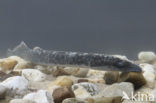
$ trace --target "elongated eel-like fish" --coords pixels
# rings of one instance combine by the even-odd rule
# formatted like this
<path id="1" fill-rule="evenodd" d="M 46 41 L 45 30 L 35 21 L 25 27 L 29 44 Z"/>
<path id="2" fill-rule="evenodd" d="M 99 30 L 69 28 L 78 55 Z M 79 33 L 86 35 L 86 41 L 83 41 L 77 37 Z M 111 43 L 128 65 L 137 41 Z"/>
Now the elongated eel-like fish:
<path id="1" fill-rule="evenodd" d="M 91 68 L 99 70 L 114 71 L 131 72 L 129 71 L 136 72 L 141 72 L 141 68 L 138 65 L 131 62 L 127 60 L 124 60 L 114 56 L 101 54 L 93 53 L 88 53 L 72 52 L 56 51 L 48 50 L 44 50 L 38 47 L 34 48 L 35 49 L 30 49 L 23 41 L 21 44 L 16 47 L 12 50 L 8 50 L 8 54 L 11 55 L 16 55 L 24 59 L 33 63 L 39 64 L 54 65 L 72 66 L 90 67 Z"/>

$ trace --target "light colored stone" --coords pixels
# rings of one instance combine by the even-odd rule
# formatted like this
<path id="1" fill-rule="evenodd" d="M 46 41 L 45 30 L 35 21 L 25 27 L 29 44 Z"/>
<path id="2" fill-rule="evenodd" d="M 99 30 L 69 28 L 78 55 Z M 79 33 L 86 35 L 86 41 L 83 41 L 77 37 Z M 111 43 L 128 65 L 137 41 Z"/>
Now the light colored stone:
<path id="1" fill-rule="evenodd" d="M 134 101 L 134 100 L 124 100 L 122 103 L 151 103 L 150 101 Z M 152 102 L 153 103 L 153 102 Z"/>
<path id="2" fill-rule="evenodd" d="M 41 90 L 39 89 L 44 90 L 48 90 L 48 86 L 51 82 L 52 81 L 48 81 L 46 80 L 47 81 L 37 82 L 33 81 L 29 81 L 29 83 L 28 88 L 32 90 Z"/>
<path id="3" fill-rule="evenodd" d="M 138 65 L 142 68 L 143 72 L 150 72 L 154 74 L 155 74 L 155 70 L 153 65 L 145 63 L 142 63 Z"/>
<path id="4" fill-rule="evenodd" d="M 35 101 L 33 102 L 37 103 L 54 103 L 53 99 L 50 93 L 44 90 L 40 90 L 37 92 L 31 93 L 24 96 L 23 99 Z"/>
<path id="5" fill-rule="evenodd" d="M 69 77 L 65 76 L 61 76 L 56 79 L 56 80 L 49 84 L 49 88 L 53 87 L 54 86 L 68 87 L 71 87 L 73 83 L 73 82 Z"/>
<path id="6" fill-rule="evenodd" d="M 153 73 L 149 72 L 144 72 L 143 75 L 146 81 L 146 84 L 148 87 L 153 89 L 155 84 L 155 75 Z"/>
<path id="7" fill-rule="evenodd" d="M 112 97 L 121 96 L 122 97 L 123 96 L 123 92 L 124 92 L 130 97 L 132 92 L 134 92 L 133 84 L 131 83 L 125 82 L 121 82 L 123 83 L 117 83 L 113 84 L 106 88 L 101 92 L 99 94 L 100 98 L 101 96 L 108 97 Z"/>
<path id="8" fill-rule="evenodd" d="M 118 97 L 96 97 L 93 99 L 88 99 L 88 103 L 122 103 L 122 99 L 121 101 L 122 97 L 120 96 L 116 96 Z"/>
<path id="9" fill-rule="evenodd" d="M 20 57 L 16 56 L 11 56 L 7 58 L 15 60 L 19 63 L 20 62 L 24 62 L 25 60 Z"/>
<path id="10" fill-rule="evenodd" d="M 4 99 L 5 97 L 5 96 L 7 89 L 5 86 L 1 85 L 0 86 L 0 99 Z"/>
<path id="11" fill-rule="evenodd" d="M 51 74 L 52 71 L 50 70 L 45 66 L 40 65 L 36 65 L 35 67 L 34 65 L 34 69 L 36 69 L 46 74 Z"/>
<path id="12" fill-rule="evenodd" d="M 7 73 L 11 72 L 17 63 L 17 61 L 13 59 L 7 58 L 3 58 L 5 59 L 0 59 L 0 70 L 6 73 Z"/>
<path id="13" fill-rule="evenodd" d="M 103 78 L 105 74 L 106 71 L 102 71 L 98 70 L 90 69 L 87 75 L 87 76 L 89 80 L 89 82 L 94 83 L 104 83 L 105 82 Z"/>
<path id="14" fill-rule="evenodd" d="M 155 89 L 154 90 L 153 89 L 151 93 L 154 97 L 154 101 L 156 101 L 156 89 Z M 153 102 L 152 101 L 152 103 L 153 103 Z"/>
<path id="15" fill-rule="evenodd" d="M 63 70 L 68 74 L 79 77 L 86 77 L 87 74 L 89 70 L 89 68 L 80 68 L 76 67 L 78 68 L 74 67 L 65 67 Z"/>
<path id="16" fill-rule="evenodd" d="M 79 77 L 86 77 L 86 76 L 88 72 L 89 68 L 83 68 L 75 67 L 71 67 L 57 66 L 46 66 L 36 65 L 35 68 L 42 71 L 43 72 L 47 74 L 52 74 L 54 76 L 71 75 Z"/>
<path id="17" fill-rule="evenodd" d="M 79 83 L 75 84 L 72 86 L 72 90 L 73 90 L 76 97 L 79 98 L 85 98 L 97 95 L 99 91 L 97 86 L 95 84 L 91 83 L 83 82 L 84 83 Z"/>
<path id="18" fill-rule="evenodd" d="M 24 76 L 27 80 L 32 81 L 39 81 L 37 82 L 44 81 L 46 78 L 46 74 L 43 73 L 38 70 L 34 69 L 23 69 L 22 72 L 22 76 Z"/>
<path id="19" fill-rule="evenodd" d="M 154 62 L 156 60 L 156 56 L 154 52 L 150 51 L 143 51 L 138 54 L 138 59 L 143 62 L 150 63 Z"/>
<path id="20" fill-rule="evenodd" d="M 153 65 L 145 63 L 141 63 L 143 64 L 140 64 L 140 68 L 141 67 L 143 71 L 143 75 L 147 83 L 146 82 L 147 87 L 154 88 L 155 82 L 155 71 Z"/>
<path id="21" fill-rule="evenodd" d="M 4 87 L 8 88 L 8 92 L 7 95 L 12 96 L 19 95 L 23 95 L 27 92 L 28 88 L 28 79 L 27 81 L 24 77 L 20 76 L 13 76 L 15 77 L 11 77 L 2 82 L 1 85 L 6 86 Z"/>
<path id="22" fill-rule="evenodd" d="M 136 99 L 139 100 L 140 97 L 142 101 L 151 101 L 149 100 L 149 96 L 151 96 L 152 92 L 151 94 L 152 90 L 153 89 L 148 88 L 144 86 L 145 87 L 143 87 L 139 89 L 134 92 L 134 95 L 136 95 Z M 145 96 L 142 97 L 143 94 Z M 138 96 L 139 94 L 140 96 Z"/>
<path id="23" fill-rule="evenodd" d="M 19 72 L 23 69 L 29 68 L 33 68 L 34 66 L 35 65 L 17 56 L 10 56 L 9 58 L 17 61 L 18 62 L 16 66 L 14 67 L 14 71 L 18 71 Z"/>
<path id="24" fill-rule="evenodd" d="M 14 99 L 9 102 L 11 103 L 36 103 L 34 101 L 23 99 Z"/>
<path id="25" fill-rule="evenodd" d="M 107 71 L 103 71 L 90 69 L 87 75 L 87 77 L 92 78 L 94 79 L 95 77 L 98 78 L 103 78 L 106 72 Z"/>

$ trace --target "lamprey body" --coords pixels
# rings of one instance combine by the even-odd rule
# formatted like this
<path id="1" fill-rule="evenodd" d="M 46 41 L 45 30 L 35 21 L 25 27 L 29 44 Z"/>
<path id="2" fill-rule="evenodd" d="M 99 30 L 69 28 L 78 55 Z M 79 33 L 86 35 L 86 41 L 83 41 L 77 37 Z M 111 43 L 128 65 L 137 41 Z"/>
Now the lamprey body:
<path id="1" fill-rule="evenodd" d="M 21 44 L 16 47 L 12 50 L 8 50 L 8 54 L 11 55 L 15 55 L 20 57 L 26 60 L 36 64 L 51 65 L 71 66 L 87 67 L 99 70 L 114 71 L 131 72 L 129 71 L 136 72 L 141 72 L 141 68 L 137 65 L 127 60 L 124 60 L 117 57 L 111 55 L 107 55 L 95 53 L 88 53 L 74 52 L 56 51 L 48 50 L 44 50 L 38 47 L 33 48 L 35 49 L 30 49 L 23 41 Z"/>

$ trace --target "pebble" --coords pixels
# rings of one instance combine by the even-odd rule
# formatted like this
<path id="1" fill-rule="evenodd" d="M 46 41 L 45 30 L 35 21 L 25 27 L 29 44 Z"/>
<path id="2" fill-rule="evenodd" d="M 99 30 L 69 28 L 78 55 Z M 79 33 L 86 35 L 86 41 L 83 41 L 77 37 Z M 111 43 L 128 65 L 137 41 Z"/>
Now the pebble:
<path id="1" fill-rule="evenodd" d="M 115 83 L 107 87 L 102 91 L 99 93 L 99 96 L 102 97 L 102 96 L 107 97 L 112 97 L 121 96 L 122 97 L 123 96 L 123 92 L 124 92 L 130 97 L 132 92 L 134 92 L 134 88 L 132 83 L 124 82 L 120 83 Z"/>
<path id="2" fill-rule="evenodd" d="M 32 81 L 40 82 L 45 80 L 46 78 L 46 74 L 45 74 L 38 70 L 34 69 L 23 69 L 22 72 L 22 76 L 24 76 L 27 80 Z"/>
<path id="3" fill-rule="evenodd" d="M 9 102 L 11 103 L 37 103 L 31 100 L 21 99 L 20 99 L 14 99 Z"/>
<path id="4" fill-rule="evenodd" d="M 7 58 L 3 58 L 5 59 L 0 59 L 0 70 L 3 72 L 8 73 L 12 71 L 17 63 L 17 61 L 13 59 Z"/>
<path id="5" fill-rule="evenodd" d="M 88 82 L 90 81 L 87 79 L 79 79 L 78 78 L 77 83 Z"/>
<path id="6" fill-rule="evenodd" d="M 61 88 L 57 88 L 53 91 L 52 95 L 54 99 L 54 102 L 57 103 L 62 103 L 63 100 L 67 98 L 71 98 L 75 97 L 75 95 L 71 89 L 72 88 L 64 87 L 59 87 Z"/>
<path id="7" fill-rule="evenodd" d="M 153 73 L 149 72 L 144 72 L 143 75 L 146 81 L 146 86 L 152 89 L 154 88 L 155 82 L 155 75 Z"/>
<path id="8" fill-rule="evenodd" d="M 62 101 L 64 102 L 61 103 L 87 103 L 89 102 L 76 98 L 68 98 Z"/>
<path id="9" fill-rule="evenodd" d="M 103 71 L 95 70 L 91 68 L 71 67 L 58 66 L 54 66 L 34 64 L 27 61 L 17 56 L 13 56 L 6 58 L 0 60 L 0 89 L 0 101 L 7 101 L 7 103 L 11 100 L 10 103 L 122 103 L 121 99 L 124 91 L 130 98 L 133 91 L 134 94 L 141 93 L 146 94 L 149 96 L 152 92 L 156 98 L 156 88 L 155 90 L 156 84 L 155 80 L 156 72 L 155 73 L 156 65 L 156 57 L 154 60 L 155 53 L 144 52 L 141 56 L 138 55 L 139 60 L 138 63 L 142 69 L 142 73 L 132 72 L 127 73 L 112 71 Z M 115 56 L 121 59 L 130 61 L 126 56 L 116 55 Z M 134 103 L 138 102 L 124 100 L 123 103 L 127 103 L 129 102 Z M 150 102 L 141 102 L 144 103 L 152 103 Z"/>
<path id="10" fill-rule="evenodd" d="M 28 80 L 21 76 L 13 76 L 15 77 L 11 77 L 7 79 L 1 83 L 0 84 L 6 87 L 8 90 L 7 94 L 10 96 L 20 95 L 20 96 L 25 94 L 27 92 L 28 88 Z"/>
<path id="11" fill-rule="evenodd" d="M 156 101 L 156 89 L 155 89 L 151 91 L 151 93 L 154 97 L 154 101 Z M 152 103 L 153 103 L 153 102 L 152 101 Z"/>
<path id="12" fill-rule="evenodd" d="M 39 90 L 39 91 L 32 93 L 30 93 L 24 96 L 23 99 L 26 100 L 30 100 L 35 102 L 36 103 L 54 103 L 53 99 L 50 93 L 45 90 Z"/>
<path id="13" fill-rule="evenodd" d="M 52 74 L 55 76 L 68 75 L 72 75 L 78 77 L 86 77 L 87 74 L 89 70 L 89 68 L 85 68 L 71 67 L 63 67 L 55 66 L 54 68 L 53 66 Z"/>
<path id="14" fill-rule="evenodd" d="M 141 63 L 140 66 L 141 68 L 142 66 L 143 74 L 143 75 L 147 83 L 146 82 L 147 87 L 152 88 L 154 88 L 155 80 L 156 76 L 155 78 L 156 74 L 155 76 L 156 72 L 155 74 L 155 70 L 153 66 L 153 65 L 145 63 Z"/>
<path id="15" fill-rule="evenodd" d="M 153 65 L 146 63 L 141 63 L 139 66 L 141 67 L 143 72 L 150 72 L 154 74 L 155 74 L 155 70 Z"/>
<path id="16" fill-rule="evenodd" d="M 34 66 L 34 64 L 27 61 L 17 56 L 10 56 L 9 58 L 17 61 L 18 62 L 16 66 L 14 67 L 14 71 L 18 71 L 19 72 L 23 69 L 29 68 L 33 68 Z"/>
<path id="17" fill-rule="evenodd" d="M 54 86 L 68 87 L 71 87 L 73 84 L 73 82 L 69 77 L 65 76 L 61 76 L 56 79 L 56 80 L 49 84 L 49 88 L 53 87 Z"/>
<path id="18" fill-rule="evenodd" d="M 115 72 L 109 71 L 105 73 L 104 78 L 106 84 L 112 84 L 117 82 L 119 77 L 119 72 Z"/>
<path id="19" fill-rule="evenodd" d="M 5 73 L 1 71 L 0 72 L 0 82 L 3 81 L 8 78 L 13 76 L 13 75 Z"/>
<path id="20" fill-rule="evenodd" d="M 4 99 L 5 97 L 5 96 L 7 89 L 5 86 L 1 85 L 0 86 L 0 99 Z"/>
<path id="21" fill-rule="evenodd" d="M 128 72 L 123 72 L 120 76 L 118 81 L 121 82 L 129 82 L 133 83 L 134 87 L 134 89 L 138 89 L 142 87 L 142 86 L 146 84 L 146 81 L 143 75 L 141 74 L 143 73 L 131 72 L 126 73 Z"/>
<path id="22" fill-rule="evenodd" d="M 72 90 L 73 90 L 76 97 L 79 98 L 85 98 L 93 96 L 98 94 L 99 90 L 98 92 L 98 88 L 95 84 L 91 83 L 83 82 L 84 83 L 79 83 L 72 85 Z"/>
<path id="23" fill-rule="evenodd" d="M 90 69 L 88 72 L 87 77 L 99 78 L 103 78 L 105 74 L 105 71 L 96 70 Z"/>
<path id="24" fill-rule="evenodd" d="M 87 75 L 87 77 L 88 77 L 90 82 L 95 83 L 104 83 L 105 82 L 104 79 L 103 79 L 106 72 L 107 71 L 103 71 L 90 69 Z"/>
<path id="25" fill-rule="evenodd" d="M 122 99 L 121 101 L 122 97 L 120 96 L 116 96 L 118 97 L 97 97 L 93 99 L 88 99 L 88 103 L 122 103 Z"/>
<path id="26" fill-rule="evenodd" d="M 147 96 L 144 96 L 144 98 L 141 98 L 147 101 L 148 100 L 149 101 L 149 95 L 152 94 L 152 89 L 151 88 L 148 88 L 144 86 L 144 87 L 141 88 L 139 90 L 135 91 L 135 94 L 134 95 L 136 94 L 143 94 Z M 136 95 L 136 98 L 138 99 Z M 146 98 L 146 97 L 148 97 Z M 147 99 L 147 100 L 146 99 Z"/>
<path id="27" fill-rule="evenodd" d="M 143 62 L 148 63 L 154 63 L 152 62 L 156 61 L 156 56 L 154 52 L 150 51 L 143 51 L 138 54 L 138 59 Z"/>
<path id="28" fill-rule="evenodd" d="M 89 68 L 83 68 L 69 67 L 65 67 L 63 70 L 67 73 L 74 76 L 79 77 L 86 77 L 87 74 L 89 70 Z"/>

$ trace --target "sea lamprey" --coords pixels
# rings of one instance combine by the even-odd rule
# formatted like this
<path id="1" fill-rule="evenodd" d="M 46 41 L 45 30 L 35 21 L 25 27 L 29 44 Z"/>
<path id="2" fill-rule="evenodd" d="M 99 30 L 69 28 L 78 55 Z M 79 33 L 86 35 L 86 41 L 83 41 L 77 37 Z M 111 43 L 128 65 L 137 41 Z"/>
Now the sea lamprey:
<path id="1" fill-rule="evenodd" d="M 24 59 L 33 63 L 40 64 L 49 65 L 74 66 L 87 67 L 99 70 L 113 71 L 117 71 L 130 72 L 130 71 L 137 72 L 141 72 L 141 68 L 136 64 L 135 64 L 128 60 L 124 60 L 119 58 L 112 55 L 108 55 L 95 53 L 88 53 L 76 52 L 60 51 L 46 50 L 42 49 L 39 47 L 35 47 L 34 49 L 30 49 L 23 41 L 21 44 L 17 46 L 12 50 L 8 50 L 8 54 L 11 55 L 15 55 L 20 57 Z"/>

